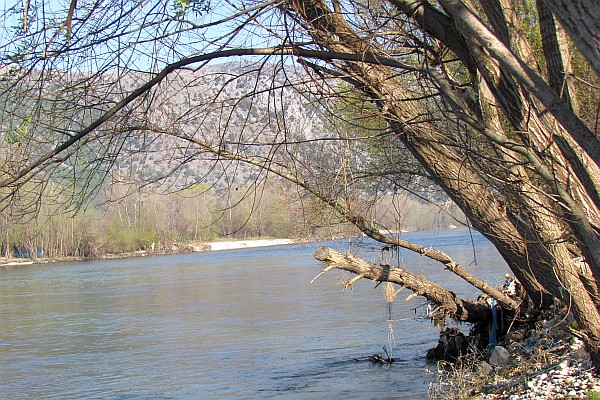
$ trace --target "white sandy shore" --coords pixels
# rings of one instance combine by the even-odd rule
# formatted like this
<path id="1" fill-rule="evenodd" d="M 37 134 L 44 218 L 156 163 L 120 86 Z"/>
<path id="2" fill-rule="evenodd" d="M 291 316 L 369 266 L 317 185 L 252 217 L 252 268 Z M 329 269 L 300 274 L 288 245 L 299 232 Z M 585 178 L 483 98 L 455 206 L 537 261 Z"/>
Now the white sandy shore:
<path id="1" fill-rule="evenodd" d="M 271 246 L 286 245 L 294 243 L 294 241 L 290 239 L 259 239 L 255 240 L 247 240 L 229 241 L 215 242 L 205 243 L 201 246 L 203 251 L 209 251 L 230 250 L 247 248 L 264 247 Z"/>
<path id="2" fill-rule="evenodd" d="M 3 266 L 11 266 L 26 265 L 30 265 L 35 263 L 32 261 L 19 261 L 3 262 L 0 259 L 0 265 Z"/>
<path id="3" fill-rule="evenodd" d="M 273 246 L 286 245 L 296 243 L 296 241 L 289 239 L 258 239 L 254 240 L 238 240 L 200 243 L 196 243 L 185 246 L 197 252 L 228 250 Z M 10 259 L 0 258 L 0 266 L 12 266 L 25 265 L 37 263 L 45 263 L 49 262 L 49 259 L 42 259 L 34 261 L 29 259 Z M 139 256 L 152 255 L 143 251 L 132 253 L 128 253 L 128 256 L 134 255 Z M 59 258 L 51 261 L 77 261 L 77 259 L 63 259 Z M 104 257 L 107 258 L 116 258 L 109 256 Z M 116 256 L 118 259 L 119 255 Z"/>

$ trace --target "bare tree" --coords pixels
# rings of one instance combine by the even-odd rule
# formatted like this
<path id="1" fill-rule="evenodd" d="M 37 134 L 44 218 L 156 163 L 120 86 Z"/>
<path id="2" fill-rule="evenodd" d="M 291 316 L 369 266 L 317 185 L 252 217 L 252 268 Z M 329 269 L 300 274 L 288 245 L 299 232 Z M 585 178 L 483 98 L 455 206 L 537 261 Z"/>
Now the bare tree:
<path id="1" fill-rule="evenodd" d="M 222 167 L 222 177 L 231 185 L 230 172 L 244 162 L 294 182 L 377 241 L 417 251 L 437 261 L 501 302 L 506 309 L 519 310 L 521 300 L 506 296 L 469 274 L 448 256 L 380 233 L 380 226 L 360 203 L 368 185 L 405 182 L 406 173 L 415 172 L 438 185 L 459 207 L 475 227 L 495 245 L 536 305 L 543 308 L 554 296 L 569 305 L 582 328 L 595 366 L 600 368 L 600 315 L 599 308 L 600 250 L 598 232 L 600 220 L 600 149 L 596 120 L 578 116 L 577 97 L 582 94 L 597 98 L 598 90 L 594 85 L 574 87 L 570 79 L 598 80 L 598 19 L 578 17 L 592 2 L 538 0 L 543 56 L 535 50 L 534 39 L 524 34 L 523 21 L 536 27 L 538 15 L 526 0 L 433 1 L 391 0 L 382 2 L 306 0 L 221 3 L 213 7 L 202 1 L 148 4 L 103 2 L 79 6 L 74 2 L 62 8 L 42 2 L 37 9 L 7 9 L 5 20 L 13 22 L 16 33 L 3 37 L 2 122 L 4 162 L 0 177 L 5 203 L 26 186 L 42 191 L 46 182 L 72 182 L 74 201 L 91 197 L 96 183 L 110 175 L 123 156 L 161 151 L 170 167 L 161 178 L 169 180 L 190 161 L 202 159 Z M 353 134 L 343 128 L 337 136 L 325 125 L 314 124 L 315 132 L 292 120 L 299 98 L 306 108 L 318 103 L 322 116 L 340 116 L 334 109 L 350 99 L 366 98 L 375 106 L 361 110 L 383 122 L 382 127 Z M 597 73 L 586 77 L 574 77 L 556 19 Z M 416 291 L 442 304 L 448 312 L 461 319 L 461 299 L 451 300 L 434 288 Z M 242 57 L 240 68 L 218 74 L 209 61 Z M 374 139 L 404 156 L 377 158 L 371 150 Z M 197 94 L 212 75 L 223 88 L 208 98 Z M 251 116 L 260 101 L 270 111 L 263 118 Z M 286 87 L 294 87 L 303 97 L 288 97 Z M 383 276 L 360 269 L 359 276 Z M 377 166 L 369 169 L 364 160 L 372 160 Z M 243 124 L 232 124 L 240 112 Z M 405 277 L 395 281 L 410 287 Z M 355 126 L 368 126 L 355 118 Z"/>

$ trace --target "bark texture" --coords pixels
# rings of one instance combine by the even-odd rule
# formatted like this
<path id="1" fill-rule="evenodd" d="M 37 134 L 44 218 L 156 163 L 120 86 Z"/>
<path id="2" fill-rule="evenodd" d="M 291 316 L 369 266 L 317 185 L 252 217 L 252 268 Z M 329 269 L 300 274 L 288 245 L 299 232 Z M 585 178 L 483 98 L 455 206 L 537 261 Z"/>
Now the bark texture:
<path id="1" fill-rule="evenodd" d="M 600 8 L 597 1 L 593 0 L 543 0 L 553 13 L 582 53 L 587 58 L 597 74 L 600 75 Z"/>
<path id="2" fill-rule="evenodd" d="M 380 282 L 390 282 L 398 284 L 435 303 L 448 314 L 458 320 L 468 322 L 479 322 L 488 320 L 491 315 L 489 305 L 460 299 L 452 292 L 423 276 L 416 275 L 404 269 L 385 265 L 378 265 L 368 262 L 349 253 L 343 253 L 327 247 L 320 247 L 315 254 L 315 258 L 327 264 L 329 269 L 339 269 L 355 273 L 358 277 Z"/>
<path id="3" fill-rule="evenodd" d="M 565 101 L 564 90 L 557 91 L 557 83 L 546 81 L 528 39 L 521 33 L 519 16 L 508 0 L 480 0 L 477 8 L 459 0 L 440 0 L 441 9 L 426 1 L 395 0 L 389 2 L 406 17 L 406 23 L 414 24 L 452 51 L 469 72 L 469 90 L 465 93 L 441 63 L 439 68 L 428 66 L 440 62 L 438 51 L 424 48 L 421 56 L 429 61 L 413 67 L 429 84 L 429 90 L 438 95 L 448 115 L 453 115 L 459 130 L 446 130 L 429 116 L 427 103 L 403 95 L 412 89 L 393 67 L 380 64 L 353 62 L 339 63 L 334 66 L 357 83 L 358 87 L 377 101 L 392 130 L 433 179 L 463 211 L 477 229 L 493 242 L 536 304 L 543 307 L 552 295 L 569 304 L 588 337 L 590 349 L 600 348 L 600 315 L 596 306 L 600 271 L 600 199 L 598 195 L 600 187 L 600 143 L 587 125 L 574 112 L 574 101 Z M 359 54 L 376 58 L 387 56 L 387 51 L 368 35 L 354 29 L 353 22 L 321 0 L 291 0 L 287 11 L 321 45 L 333 52 Z M 579 7 L 568 18 L 584 18 L 590 43 L 595 43 L 599 29 Z M 560 42 L 548 43 L 547 59 L 560 58 Z M 562 66 L 554 66 L 553 75 L 565 75 L 564 59 Z M 579 256 L 586 260 L 585 268 L 580 268 L 572 260 Z M 557 18 L 561 18 L 551 4 L 555 0 L 546 0 L 547 4 Z M 479 146 L 465 147 L 465 141 L 478 140 Z M 581 7 L 585 0 L 572 2 Z M 600 356 L 594 353 L 593 360 L 600 360 Z"/>

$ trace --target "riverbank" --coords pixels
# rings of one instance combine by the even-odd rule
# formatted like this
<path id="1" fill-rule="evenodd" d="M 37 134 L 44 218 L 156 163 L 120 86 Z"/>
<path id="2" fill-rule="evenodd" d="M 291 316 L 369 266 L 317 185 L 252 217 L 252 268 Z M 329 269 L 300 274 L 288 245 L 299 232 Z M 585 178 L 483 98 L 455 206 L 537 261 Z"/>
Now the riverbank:
<path id="1" fill-rule="evenodd" d="M 487 357 L 466 356 L 455 364 L 440 363 L 437 376 L 431 386 L 431 397 L 439 399 L 502 400 L 514 400 L 537 399 L 542 400 L 565 399 L 579 399 L 600 400 L 600 379 L 593 374 L 590 358 L 572 315 L 564 308 L 557 310 L 552 309 L 546 312 L 530 328 L 520 328 L 507 334 L 503 340 Z"/>
<path id="2" fill-rule="evenodd" d="M 288 245 L 301 242 L 301 241 L 290 239 L 250 239 L 246 240 L 235 240 L 211 242 L 197 242 L 186 244 L 174 244 L 169 250 L 143 250 L 125 253 L 103 255 L 94 259 L 110 259 L 151 256 L 170 254 L 177 254 L 214 251 L 235 250 L 263 247 Z M 0 266 L 14 266 L 63 262 L 69 262 L 87 260 L 89 258 L 79 257 L 57 257 L 53 258 L 38 258 L 34 259 L 16 258 L 0 258 Z"/>

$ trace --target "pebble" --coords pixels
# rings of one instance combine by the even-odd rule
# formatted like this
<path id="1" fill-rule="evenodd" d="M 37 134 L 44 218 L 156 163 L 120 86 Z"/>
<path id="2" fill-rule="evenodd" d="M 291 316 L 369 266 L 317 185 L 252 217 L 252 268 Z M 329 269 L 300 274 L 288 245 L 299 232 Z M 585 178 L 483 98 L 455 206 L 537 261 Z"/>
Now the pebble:
<path id="1" fill-rule="evenodd" d="M 546 373 L 541 373 L 543 374 L 539 375 L 538 380 L 541 381 L 545 380 L 548 376 Z"/>
<path id="2" fill-rule="evenodd" d="M 575 360 L 564 360 L 547 372 L 542 372 L 537 375 L 530 378 L 520 390 L 517 383 L 507 385 L 508 389 L 501 393 L 481 395 L 478 399 L 513 400 L 540 399 L 540 400 L 561 399 L 571 398 L 572 399 L 585 399 L 588 394 L 588 390 L 600 391 L 600 379 L 596 378 L 584 364 Z"/>
<path id="3" fill-rule="evenodd" d="M 480 394 L 477 399 L 512 400 L 518 400 L 537 399 L 541 400 L 560 399 L 586 399 L 592 390 L 600 393 L 600 378 L 595 377 L 591 371 L 589 357 L 581 340 L 574 338 L 568 341 L 568 337 L 546 338 L 542 335 L 536 339 L 534 346 L 538 346 L 541 342 L 548 344 L 548 348 L 557 349 L 554 354 L 554 361 L 543 366 L 541 370 L 531 376 L 525 376 L 517 374 L 507 380 L 498 379 L 495 384 L 490 385 L 490 390 L 485 394 Z M 525 339 L 519 344 L 510 347 L 511 359 L 526 355 L 526 352 L 517 353 L 517 349 L 522 349 L 531 344 L 531 337 Z M 552 343 L 558 346 L 562 343 L 562 347 L 551 347 Z"/>

